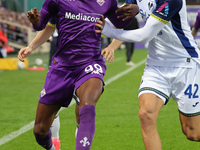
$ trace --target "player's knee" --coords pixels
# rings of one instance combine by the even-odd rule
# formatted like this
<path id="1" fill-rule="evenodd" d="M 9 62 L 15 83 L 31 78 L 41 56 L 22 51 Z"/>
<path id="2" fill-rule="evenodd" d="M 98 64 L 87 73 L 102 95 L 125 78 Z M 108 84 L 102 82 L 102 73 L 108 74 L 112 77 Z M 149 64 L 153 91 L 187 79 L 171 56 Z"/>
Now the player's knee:
<path id="1" fill-rule="evenodd" d="M 187 131 L 185 134 L 188 140 L 193 141 L 200 141 L 200 133 L 199 135 L 196 131 L 192 130 L 188 130 L 190 131 L 187 130 Z"/>
<path id="2" fill-rule="evenodd" d="M 80 107 L 82 107 L 86 105 L 91 105 L 96 106 L 96 104 L 98 100 L 98 98 L 90 96 L 86 97 L 85 98 L 80 100 Z"/>
<path id="3" fill-rule="evenodd" d="M 34 135 L 43 136 L 47 134 L 48 130 L 49 129 L 47 129 L 43 126 L 41 124 L 37 124 L 34 126 L 33 133 L 34 131 Z"/>
<path id="4" fill-rule="evenodd" d="M 200 141 L 200 133 L 197 133 L 199 132 L 194 129 L 194 128 L 184 125 L 186 126 L 182 126 L 182 130 L 183 132 L 186 136 L 188 140 L 193 141 Z"/>
<path id="5" fill-rule="evenodd" d="M 156 120 L 153 119 L 155 118 L 154 115 L 153 111 L 148 110 L 144 109 L 140 109 L 138 115 L 139 113 L 139 116 L 141 123 L 142 126 L 146 126 L 150 125 L 156 121 Z"/>
<path id="6" fill-rule="evenodd" d="M 200 135 L 195 135 L 194 133 L 190 133 L 188 134 L 187 132 L 186 136 L 188 140 L 193 141 L 199 141 L 200 143 Z"/>
<path id="7" fill-rule="evenodd" d="M 83 93 L 79 95 L 78 96 L 80 100 L 80 106 L 82 107 L 86 105 L 91 105 L 95 106 L 102 93 L 102 89 L 101 88 L 97 88 L 92 90 L 87 90 Z"/>

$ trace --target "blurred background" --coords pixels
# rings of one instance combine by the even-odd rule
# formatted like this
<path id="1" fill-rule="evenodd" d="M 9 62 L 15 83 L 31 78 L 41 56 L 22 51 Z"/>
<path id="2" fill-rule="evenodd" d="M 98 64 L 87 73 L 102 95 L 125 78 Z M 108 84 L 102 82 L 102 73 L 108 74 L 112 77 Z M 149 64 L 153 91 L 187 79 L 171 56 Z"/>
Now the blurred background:
<path id="1" fill-rule="evenodd" d="M 5 53 L 3 57 L 8 57 L 13 56 L 10 54 L 17 54 L 20 49 L 27 46 L 33 39 L 36 36 L 37 32 L 33 30 L 31 23 L 28 20 L 25 14 L 27 11 L 32 9 L 33 8 L 37 8 L 40 10 L 44 1 L 45 0 L 0 0 L 0 40 L 2 40 L 4 45 L 4 49 L 6 49 L 6 55 Z M 200 0 L 187 0 L 188 21 L 191 28 L 192 28 L 196 18 L 197 12 L 200 8 Z M 50 48 L 50 44 L 51 43 L 47 42 L 46 43 L 33 52 L 36 53 L 42 53 L 49 52 Z M 102 48 L 104 48 L 109 44 L 112 39 L 106 39 L 108 38 L 102 36 Z M 139 15 L 136 16 L 140 29 L 144 24 L 144 23 Z M 135 48 L 138 49 L 142 48 L 140 49 L 146 48 L 144 44 L 135 43 Z M 196 43 L 197 41 L 199 48 L 200 46 L 200 34 L 198 33 L 196 37 Z M 124 3 L 124 0 L 118 0 L 119 6 Z M 122 48 L 126 48 L 124 44 L 122 44 Z"/>
<path id="2" fill-rule="evenodd" d="M 34 123 L 38 97 L 43 86 L 48 68 L 50 46 L 50 42 L 47 42 L 34 51 L 34 53 L 27 58 L 25 65 L 17 60 L 17 54 L 20 49 L 27 46 L 37 34 L 33 29 L 25 14 L 29 10 L 36 7 L 40 10 L 45 0 L 0 0 L 0 44 L 6 49 L 6 53 L 3 58 L 0 58 L 0 129 L 0 150 L 40 150 L 41 148 L 35 141 L 32 129 Z M 126 47 L 124 43 L 115 53 L 115 59 L 113 63 L 106 62 L 107 70 L 104 78 L 105 82 L 105 91 L 98 103 L 97 109 L 96 130 L 92 150 L 143 150 L 144 148 L 139 122 L 138 112 L 139 108 L 138 100 L 137 96 L 138 90 L 145 65 L 145 61 L 147 53 L 146 45 L 135 43 L 135 50 L 132 59 L 135 65 L 131 67 L 126 65 Z M 158 128 L 163 144 L 163 150 L 199 150 L 200 143 L 188 141 L 182 133 L 178 113 L 177 104 L 171 99 L 166 106 L 162 109 L 158 119 Z M 60 138 L 62 143 L 60 149 L 75 149 L 75 136 L 76 125 L 74 109 L 73 105 L 59 113 L 61 120 Z M 200 0 L 187 0 L 188 23 L 192 29 L 197 13 L 200 8 Z M 102 48 L 106 47 L 112 39 L 102 37 Z M 144 23 L 138 14 L 136 17 L 140 28 L 143 27 Z M 195 38 L 200 48 L 200 36 L 199 32 Z M 123 4 L 125 0 L 119 0 L 119 5 Z M 28 66 L 32 71 L 23 68 Z M 41 71 L 35 71 L 36 69 Z"/>

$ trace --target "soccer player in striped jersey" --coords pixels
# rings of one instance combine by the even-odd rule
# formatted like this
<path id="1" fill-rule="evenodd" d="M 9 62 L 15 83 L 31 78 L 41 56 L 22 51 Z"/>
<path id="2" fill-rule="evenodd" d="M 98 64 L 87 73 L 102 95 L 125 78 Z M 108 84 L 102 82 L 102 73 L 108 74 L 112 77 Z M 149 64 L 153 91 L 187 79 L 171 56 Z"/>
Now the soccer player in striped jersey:
<path id="1" fill-rule="evenodd" d="M 183 133 L 184 133 L 189 140 L 196 141 L 200 141 L 200 84 L 200 54 L 191 32 L 187 19 L 186 3 L 185 0 L 126 0 L 127 5 L 116 11 L 121 13 L 130 9 L 132 4 L 136 4 L 139 6 L 140 14 L 146 23 L 144 27 L 139 29 L 127 31 L 114 29 L 106 22 L 103 30 L 96 30 L 97 34 L 101 32 L 107 37 L 109 37 L 123 41 L 132 42 L 149 43 L 148 50 L 148 54 L 146 62 L 146 67 L 143 74 L 141 84 L 139 90 L 139 114 L 144 145 L 147 150 L 161 150 L 162 146 L 159 134 L 156 125 L 158 115 L 161 109 L 169 100 L 171 96 L 178 105 L 179 115 Z M 97 25 L 95 26 L 100 27 L 104 25 L 104 21 L 99 20 Z"/>

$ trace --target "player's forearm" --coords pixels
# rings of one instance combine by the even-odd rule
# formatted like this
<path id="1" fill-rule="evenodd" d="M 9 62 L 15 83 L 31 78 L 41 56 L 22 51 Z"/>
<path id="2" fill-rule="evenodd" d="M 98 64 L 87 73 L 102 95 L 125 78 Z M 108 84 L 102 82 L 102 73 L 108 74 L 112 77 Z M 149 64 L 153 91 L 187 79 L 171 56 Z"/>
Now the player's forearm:
<path id="1" fill-rule="evenodd" d="M 193 37 L 197 37 L 196 36 L 198 32 L 198 29 L 197 29 L 193 27 L 192 29 L 192 33 Z"/>
<path id="2" fill-rule="evenodd" d="M 108 48 L 114 49 L 115 52 L 119 47 L 120 47 L 123 42 L 124 41 L 116 40 L 118 39 L 113 39 L 113 41 L 109 44 Z"/>
<path id="3" fill-rule="evenodd" d="M 55 29 L 55 28 L 48 25 L 47 25 L 45 29 L 39 32 L 32 42 L 30 43 L 28 47 L 31 48 L 32 51 L 36 49 L 48 40 L 49 38 L 53 33 Z"/>
<path id="4" fill-rule="evenodd" d="M 103 34 L 107 37 L 109 37 L 123 41 L 137 43 L 146 43 L 150 41 L 165 25 L 165 24 L 150 16 L 144 27 L 139 29 L 133 30 L 119 30 L 111 28 L 107 22 L 103 30 L 102 34 Z"/>

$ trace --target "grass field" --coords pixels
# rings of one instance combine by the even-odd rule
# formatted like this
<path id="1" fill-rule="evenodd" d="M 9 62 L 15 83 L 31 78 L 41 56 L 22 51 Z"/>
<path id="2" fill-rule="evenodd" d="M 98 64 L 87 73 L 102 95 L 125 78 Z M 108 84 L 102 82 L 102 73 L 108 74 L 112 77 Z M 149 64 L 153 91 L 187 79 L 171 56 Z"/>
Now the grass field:
<path id="1" fill-rule="evenodd" d="M 126 59 L 124 50 L 120 50 L 115 53 L 115 61 L 112 63 L 106 63 L 108 68 L 106 73 L 105 80 L 106 85 L 105 90 L 96 107 L 96 130 L 94 139 L 91 150 L 144 150 L 142 139 L 138 114 L 138 102 L 137 95 L 141 77 L 145 66 L 143 62 L 145 59 L 147 54 L 147 50 L 136 50 L 132 59 L 136 66 L 137 67 L 129 67 L 124 64 Z M 44 71 L 29 71 L 25 70 L 11 71 L 0 71 L 0 142 L 0 150 L 43 150 L 35 141 L 32 131 L 32 129 L 37 103 L 41 89 L 44 83 L 47 70 L 46 66 Z M 158 118 L 158 123 L 157 123 L 163 146 L 163 150 L 200 150 L 200 143 L 188 141 L 182 133 L 178 115 L 177 104 L 171 99 L 168 104 L 162 108 L 161 112 Z M 76 105 L 71 105 L 68 109 L 63 109 L 60 113 L 61 127 L 60 131 L 61 149 L 64 150 L 75 150 L 75 132 L 76 126 L 74 109 Z M 35 58 L 39 57 L 43 59 L 46 64 L 48 61 L 48 54 L 34 54 L 28 58 L 31 65 L 33 65 Z"/>

